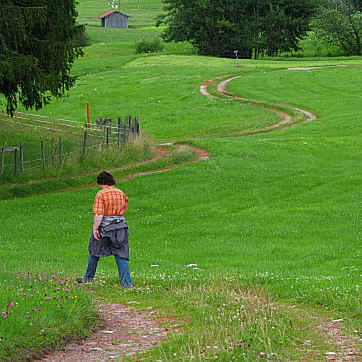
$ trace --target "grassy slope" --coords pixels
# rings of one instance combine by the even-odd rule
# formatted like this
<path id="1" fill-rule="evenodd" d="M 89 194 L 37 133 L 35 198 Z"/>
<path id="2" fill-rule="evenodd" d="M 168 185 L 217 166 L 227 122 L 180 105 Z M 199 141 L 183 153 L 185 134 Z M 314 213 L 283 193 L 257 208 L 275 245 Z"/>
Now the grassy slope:
<path id="1" fill-rule="evenodd" d="M 162 139 L 186 136 L 198 136 L 208 134 L 229 133 L 236 130 L 253 128 L 273 122 L 279 118 L 272 113 L 263 111 L 257 108 L 233 102 L 220 103 L 213 100 L 208 100 L 199 93 L 199 87 L 211 75 L 216 76 L 236 72 L 231 60 L 216 60 L 212 58 L 202 58 L 194 56 L 178 56 L 136 57 L 111 56 L 107 52 L 104 57 L 93 57 L 93 49 L 89 49 L 89 56 L 79 62 L 75 68 L 75 73 L 81 73 L 77 87 L 71 91 L 71 97 L 59 102 L 55 102 L 45 108 L 41 113 L 54 117 L 58 114 L 63 114 L 70 119 L 81 120 L 80 115 L 85 112 L 85 101 L 89 102 L 93 119 L 101 115 L 115 118 L 129 114 L 138 115 L 144 130 L 152 133 L 153 137 Z M 189 106 L 184 108 L 186 101 Z"/>
<path id="2" fill-rule="evenodd" d="M 168 278 L 185 272 L 187 264 L 194 263 L 201 267 L 200 276 L 216 271 L 238 271 L 244 282 L 264 285 L 277 297 L 314 305 L 322 304 L 328 309 L 339 311 L 336 317 L 360 318 L 360 171 L 360 117 L 353 99 L 360 97 L 358 86 L 354 87 L 352 81 L 358 74 L 359 68 L 339 68 L 334 71 L 328 69 L 314 72 L 313 93 L 308 86 L 302 90 L 312 73 L 264 73 L 266 78 L 280 94 L 279 101 L 292 104 L 314 111 L 320 116 L 318 120 L 281 132 L 253 137 L 198 140 L 195 144 L 211 151 L 211 159 L 207 162 L 182 168 L 163 175 L 155 175 L 119 183 L 130 197 L 130 209 L 127 215 L 132 235 L 132 267 L 136 284 L 155 287 L 153 298 L 157 299 L 159 279 Z M 91 222 L 90 206 L 95 189 L 1 203 L 6 215 L 12 215 L 22 207 L 22 224 L 14 231 L 10 229 L 16 219 L 8 218 L 3 221 L 4 228 L 1 257 L 10 269 L 18 270 L 19 261 L 24 269 L 59 269 L 82 273 L 86 259 L 84 252 Z M 244 95 L 248 88 L 244 88 L 247 78 L 256 88 L 265 81 L 256 73 L 230 86 L 230 90 Z M 104 260 L 99 278 L 115 281 L 114 260 Z M 338 92 L 334 80 L 338 78 L 341 85 L 348 80 L 350 85 L 348 94 L 343 87 Z M 271 101 L 278 100 L 272 93 L 263 91 L 263 99 Z M 330 111 L 338 101 L 345 105 L 340 114 L 337 107 Z M 47 227 L 37 227 L 37 221 L 45 218 Z M 149 292 L 140 292 L 139 298 L 149 300 Z M 290 77 L 295 88 L 289 87 L 283 75 Z M 335 98 L 322 99 L 324 94 L 334 94 Z M 32 256 L 33 249 L 38 249 L 40 255 Z M 8 252 L 9 244 L 13 245 L 11 257 Z M 21 240 L 19 246 L 10 240 Z M 159 264 L 158 268 L 151 268 L 150 264 Z M 290 96 L 296 87 L 299 91 Z M 190 278 L 188 273 L 181 278 Z"/>
<path id="3" fill-rule="evenodd" d="M 327 124 L 321 120 L 294 129 L 257 137 L 198 140 L 197 144 L 210 150 L 213 157 L 206 163 L 189 166 L 164 175 L 147 177 L 121 183 L 132 201 L 127 217 L 131 226 L 134 253 L 133 264 L 137 274 L 148 274 L 150 264 L 159 264 L 164 272 L 183 271 L 186 264 L 195 263 L 204 270 L 223 269 L 235 269 L 254 279 L 256 273 L 275 273 L 266 280 L 282 295 L 303 299 L 312 292 L 316 303 L 325 298 L 333 297 L 327 304 L 339 303 L 342 308 L 358 308 L 359 258 L 359 223 L 360 201 L 358 195 L 361 179 L 359 169 L 361 143 L 355 132 L 347 128 L 344 135 L 336 136 L 342 131 L 338 121 Z M 30 226 L 35 215 L 40 220 L 48 214 L 49 225 L 41 234 L 35 230 L 28 235 L 26 243 L 32 249 L 35 245 L 30 240 L 54 243 L 59 253 L 65 249 L 70 270 L 77 269 L 76 263 L 83 250 L 73 240 L 86 240 L 91 216 L 88 212 L 94 190 L 75 193 L 43 196 L 34 200 L 21 200 L 4 203 L 2 207 L 9 207 L 6 213 L 10 215 L 21 206 L 32 209 L 31 215 L 24 219 L 24 229 L 20 228 L 15 232 L 11 230 L 14 239 L 20 238 Z M 289 289 L 289 281 L 284 279 L 292 277 L 301 285 L 295 289 Z M 80 205 L 65 216 L 64 213 L 74 202 Z M 61 221 L 54 231 L 50 226 L 57 221 Z M 332 294 L 335 287 L 341 288 L 337 295 Z M 65 228 L 66 235 L 73 235 L 71 240 L 60 231 Z M 319 286 L 325 287 L 325 293 L 320 294 Z M 58 234 L 59 241 L 49 236 Z M 45 203 L 49 204 L 46 209 L 39 206 Z M 5 231 L 4 241 L 10 238 Z M 49 244 L 43 250 L 46 255 Z M 8 262 L 16 266 L 18 261 Z M 144 238 L 151 233 L 152 238 Z"/>
<path id="4" fill-rule="evenodd" d="M 109 288 L 95 287 L 98 295 L 116 301 L 131 299 L 163 306 L 185 318 L 190 314 L 194 320 L 194 329 L 210 329 L 210 336 L 202 331 L 189 333 L 162 348 L 162 356 L 169 359 L 191 341 L 206 348 L 206 344 L 214 343 L 220 347 L 216 355 L 220 359 L 245 358 L 244 353 L 252 360 L 269 343 L 253 344 L 251 350 L 235 343 L 229 352 L 225 346 L 226 335 L 211 335 L 219 326 L 205 316 L 204 311 L 217 318 L 222 314 L 218 308 L 231 300 L 223 300 L 222 288 L 226 286 L 243 296 L 240 285 L 262 285 L 277 299 L 308 304 L 314 308 L 323 305 L 318 312 L 333 310 L 334 316 L 352 319 L 354 327 L 360 326 L 361 224 L 360 220 L 361 198 L 361 136 L 359 68 L 334 68 L 304 72 L 288 72 L 282 68 L 305 65 L 362 63 L 361 58 L 323 60 L 244 62 L 240 71 L 247 76 L 231 83 L 228 89 L 237 94 L 263 100 L 290 104 L 315 112 L 319 119 L 281 132 L 251 137 L 213 138 L 194 141 L 195 145 L 206 148 L 212 153 L 209 161 L 184 167 L 166 174 L 149 176 L 118 183 L 131 199 L 127 218 L 131 231 L 132 255 L 131 266 L 135 283 L 139 288 L 131 292 L 117 289 L 114 261 L 109 258 L 102 261 L 97 280 L 105 280 Z M 75 71 L 80 72 L 88 66 L 90 73 L 96 66 L 109 64 L 112 77 L 117 70 L 117 60 L 123 59 L 122 77 L 139 82 L 134 91 L 134 84 L 126 86 L 125 92 L 132 92 L 132 101 L 120 91 L 120 97 L 127 106 L 144 107 L 145 97 L 157 94 L 155 76 L 162 82 L 162 102 L 148 102 L 146 114 L 153 114 L 144 126 L 153 136 L 161 138 L 212 133 L 230 128 L 219 122 L 227 111 L 233 126 L 240 122 L 240 118 L 247 120 L 262 113 L 256 108 L 205 100 L 198 93 L 198 86 L 204 80 L 229 72 L 230 68 L 225 69 L 226 60 L 195 57 L 157 57 L 141 58 L 128 63 L 132 58 L 93 59 L 90 54 Z M 3 231 L 0 236 L 0 258 L 9 270 L 19 271 L 36 270 L 64 270 L 68 272 L 83 273 L 86 261 L 86 246 L 92 218 L 89 212 L 95 189 L 1 202 Z M 217 271 L 221 273 L 236 271 L 241 282 L 210 283 L 210 290 L 203 284 Z M 224 327 L 229 327 L 240 341 L 244 333 L 262 334 L 221 319 Z M 189 117 L 182 118 L 182 114 L 197 106 L 197 117 L 203 120 L 202 129 L 192 128 Z M 275 339 L 276 334 L 269 330 L 272 341 L 269 351 L 287 348 L 291 332 L 286 332 L 287 340 Z M 154 122 L 155 108 L 159 108 L 159 114 L 167 113 L 172 104 L 176 125 L 170 126 L 167 118 Z M 167 78 L 182 75 L 172 93 L 167 91 Z M 86 82 L 97 84 L 97 75 L 88 74 Z M 105 94 L 96 102 L 106 109 Z M 69 106 L 57 106 L 59 110 L 72 114 Z M 186 265 L 196 263 L 201 270 L 190 270 Z M 163 74 L 162 69 L 174 70 L 175 75 Z M 209 297 L 198 301 L 197 293 Z M 288 320 L 291 315 L 282 315 L 279 320 Z M 188 124 L 187 131 L 181 129 L 183 124 Z M 95 3 L 82 1 L 81 6 Z"/>
<path id="5" fill-rule="evenodd" d="M 143 129 L 152 133 L 153 137 L 163 139 L 174 137 L 227 133 L 237 130 L 257 127 L 278 120 L 276 115 L 256 108 L 231 102 L 221 105 L 198 94 L 200 85 L 210 77 L 236 72 L 237 68 L 232 60 L 203 57 L 175 56 L 146 57 L 134 54 L 134 43 L 143 37 L 158 36 L 161 30 L 152 26 L 155 16 L 161 13 L 161 0 L 138 3 L 133 1 L 122 2 L 122 12 L 131 15 L 129 29 L 102 29 L 96 16 L 108 8 L 93 1 L 81 1 L 79 5 L 79 21 L 87 24 L 87 32 L 95 43 L 85 49 L 85 56 L 77 61 L 73 68 L 74 75 L 78 77 L 77 86 L 70 91 L 69 96 L 53 103 L 37 113 L 53 118 L 66 118 L 83 124 L 86 119 L 86 103 L 89 102 L 92 120 L 100 116 L 115 118 L 129 114 L 138 115 Z M 166 45 L 165 53 L 190 54 L 190 45 Z M 186 101 L 188 106 L 184 107 Z"/>

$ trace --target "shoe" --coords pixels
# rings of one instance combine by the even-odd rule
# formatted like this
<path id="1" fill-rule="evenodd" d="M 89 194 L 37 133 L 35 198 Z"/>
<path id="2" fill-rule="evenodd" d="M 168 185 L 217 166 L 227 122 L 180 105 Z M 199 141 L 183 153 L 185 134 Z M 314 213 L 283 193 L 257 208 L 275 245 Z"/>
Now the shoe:
<path id="1" fill-rule="evenodd" d="M 131 289 L 134 287 L 132 286 L 134 285 L 130 284 L 125 285 L 121 284 L 122 287 L 127 289 Z"/>
<path id="2" fill-rule="evenodd" d="M 85 279 L 84 277 L 80 277 L 76 279 L 77 282 L 81 284 L 82 283 L 91 283 L 92 281 L 88 279 Z"/>

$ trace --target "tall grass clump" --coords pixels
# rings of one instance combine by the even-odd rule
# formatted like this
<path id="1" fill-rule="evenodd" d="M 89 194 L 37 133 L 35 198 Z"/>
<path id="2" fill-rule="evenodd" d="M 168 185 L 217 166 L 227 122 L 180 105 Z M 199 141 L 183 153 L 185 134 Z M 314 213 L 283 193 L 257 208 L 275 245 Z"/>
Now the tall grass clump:
<path id="1" fill-rule="evenodd" d="M 85 154 L 81 154 L 79 160 L 79 166 L 83 172 L 97 170 L 101 168 L 120 168 L 129 165 L 130 163 L 143 161 L 151 158 L 152 154 L 152 142 L 150 138 L 146 136 L 136 136 L 128 143 L 119 147 L 117 144 L 113 144 L 107 145 L 103 143 L 94 147 L 88 148 Z M 71 163 L 77 167 L 77 162 Z"/>
<path id="2" fill-rule="evenodd" d="M 36 273 L 26 272 L 12 273 L 7 271 L 3 265 L 0 270 L 0 361 L 30 360 L 41 355 L 45 345 L 48 349 L 59 348 L 69 340 L 84 337 L 89 334 L 90 330 L 96 326 L 96 314 L 89 291 L 85 291 L 77 285 L 73 278 L 63 273 L 40 272 Z"/>
<path id="3" fill-rule="evenodd" d="M 191 148 L 187 145 L 182 145 L 182 144 L 177 147 L 174 147 L 170 152 L 168 156 L 171 159 L 173 164 L 178 164 L 184 162 L 190 161 L 191 159 L 195 159 L 197 156 L 196 152 Z"/>

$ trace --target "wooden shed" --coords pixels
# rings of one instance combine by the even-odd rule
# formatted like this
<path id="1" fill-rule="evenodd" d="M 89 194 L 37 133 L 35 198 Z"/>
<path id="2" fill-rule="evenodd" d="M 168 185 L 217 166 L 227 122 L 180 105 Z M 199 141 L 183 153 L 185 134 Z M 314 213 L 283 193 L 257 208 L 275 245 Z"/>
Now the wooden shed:
<path id="1" fill-rule="evenodd" d="M 128 28 L 128 20 L 129 16 L 118 11 L 113 9 L 106 12 L 100 15 L 98 15 L 98 18 L 101 19 L 102 23 L 102 27 L 107 28 Z"/>

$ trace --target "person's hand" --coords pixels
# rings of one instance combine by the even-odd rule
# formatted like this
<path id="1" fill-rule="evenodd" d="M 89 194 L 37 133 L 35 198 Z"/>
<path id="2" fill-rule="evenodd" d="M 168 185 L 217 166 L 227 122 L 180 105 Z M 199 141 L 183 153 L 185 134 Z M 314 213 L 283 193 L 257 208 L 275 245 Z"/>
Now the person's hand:
<path id="1" fill-rule="evenodd" d="M 98 230 L 93 230 L 93 234 L 95 239 L 98 240 L 100 240 L 100 235 Z"/>

